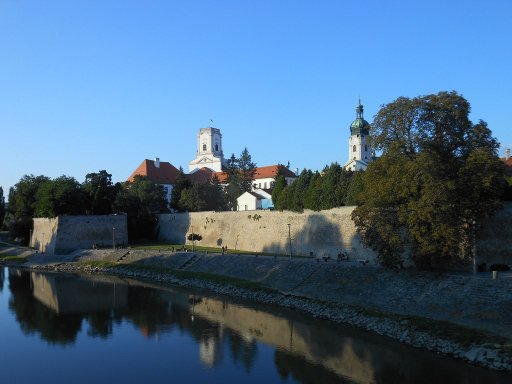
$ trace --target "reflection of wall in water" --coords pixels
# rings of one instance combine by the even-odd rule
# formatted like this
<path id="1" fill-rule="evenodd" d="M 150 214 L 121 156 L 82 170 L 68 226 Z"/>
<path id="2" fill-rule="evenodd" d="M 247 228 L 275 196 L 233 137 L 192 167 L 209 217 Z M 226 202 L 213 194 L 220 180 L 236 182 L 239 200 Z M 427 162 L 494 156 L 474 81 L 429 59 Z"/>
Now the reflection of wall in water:
<path id="1" fill-rule="evenodd" d="M 31 278 L 33 289 L 34 297 L 43 304 L 59 313 L 84 313 L 94 311 L 110 310 L 114 308 L 119 309 L 127 307 L 128 297 L 128 287 L 125 285 L 97 282 L 93 282 L 74 276 L 70 276 L 51 274 L 42 274 L 31 272 Z"/>
<path id="2" fill-rule="evenodd" d="M 194 305 L 194 314 L 218 323 L 237 332 L 247 341 L 256 340 L 302 356 L 314 363 L 318 363 L 340 375 L 346 376 L 364 382 L 374 382 L 374 363 L 373 354 L 365 343 L 354 338 L 342 335 L 333 335 L 332 330 L 324 331 L 320 328 L 315 328 L 310 324 L 306 325 L 296 321 L 276 316 L 270 313 L 242 307 L 217 300 L 205 297 Z"/>

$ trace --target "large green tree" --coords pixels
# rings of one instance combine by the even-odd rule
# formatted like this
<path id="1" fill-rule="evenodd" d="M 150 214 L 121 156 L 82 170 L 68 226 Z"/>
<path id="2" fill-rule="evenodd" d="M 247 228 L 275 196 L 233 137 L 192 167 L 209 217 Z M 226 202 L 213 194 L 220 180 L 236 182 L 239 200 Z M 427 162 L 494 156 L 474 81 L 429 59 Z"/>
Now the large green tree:
<path id="1" fill-rule="evenodd" d="M 380 261 L 385 265 L 393 267 L 401 265 L 403 249 L 410 249 L 414 260 L 419 267 L 431 267 L 433 260 L 457 261 L 462 257 L 469 258 L 476 227 L 499 209 L 504 180 L 503 168 L 497 156 L 498 144 L 483 120 L 474 125 L 469 119 L 470 106 L 468 101 L 455 92 L 441 92 L 434 95 L 421 96 L 411 99 L 402 97 L 391 103 L 383 106 L 376 116 L 372 130 L 373 145 L 383 152 L 383 156 L 369 166 L 363 177 L 364 191 L 359 194 L 360 205 L 353 212 L 354 221 L 365 242 L 379 253 Z"/>
<path id="2" fill-rule="evenodd" d="M 5 200 L 3 190 L 3 189 L 0 185 L 0 230 L 2 229 L 5 215 L 6 210 L 5 209 Z"/>
<path id="3" fill-rule="evenodd" d="M 28 218 L 32 218 L 34 215 L 36 194 L 41 184 L 51 179 L 42 175 L 38 176 L 30 175 L 25 175 L 9 191 L 9 204 L 8 209 L 15 219 Z"/>
<path id="4" fill-rule="evenodd" d="M 61 215 L 76 215 L 85 213 L 85 197 L 80 184 L 77 180 L 72 177 L 63 175 L 55 179 L 44 181 L 39 187 L 35 195 L 34 212 L 34 217 L 55 217 Z"/>
<path id="5" fill-rule="evenodd" d="M 105 170 L 100 170 L 98 173 L 88 173 L 82 186 L 85 196 L 86 210 L 87 214 L 98 215 L 112 214 L 113 210 L 113 206 L 117 195 L 120 189 L 120 184 L 112 184 L 112 175 Z"/>
<path id="6" fill-rule="evenodd" d="M 166 196 L 163 186 L 156 184 L 145 177 L 137 175 L 132 182 L 125 182 L 117 196 L 115 202 L 115 208 L 118 212 L 127 214 L 128 226 L 129 235 L 131 239 L 140 238 L 149 238 L 157 236 L 157 213 L 168 212 Z"/>

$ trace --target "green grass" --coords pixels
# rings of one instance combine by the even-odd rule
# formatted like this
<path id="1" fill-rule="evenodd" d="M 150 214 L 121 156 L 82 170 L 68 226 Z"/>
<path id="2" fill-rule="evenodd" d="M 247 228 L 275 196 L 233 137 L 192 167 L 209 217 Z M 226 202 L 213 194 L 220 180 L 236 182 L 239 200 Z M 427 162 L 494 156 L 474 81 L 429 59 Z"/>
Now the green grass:
<path id="1" fill-rule="evenodd" d="M 193 247 L 190 243 L 185 245 L 181 244 L 159 243 L 141 243 L 143 244 L 132 245 L 130 249 L 139 250 L 158 250 L 162 251 L 166 250 L 170 250 L 173 248 L 176 250 L 185 248 L 190 252 L 194 248 L 194 251 L 199 252 L 218 253 L 222 253 L 222 249 L 220 247 L 202 246 L 197 244 Z M 236 250 L 228 249 L 227 254 L 241 254 L 256 255 L 279 256 L 289 256 L 287 255 L 270 253 L 254 252 L 255 251 Z M 293 256 L 296 257 L 302 257 L 300 256 Z"/>

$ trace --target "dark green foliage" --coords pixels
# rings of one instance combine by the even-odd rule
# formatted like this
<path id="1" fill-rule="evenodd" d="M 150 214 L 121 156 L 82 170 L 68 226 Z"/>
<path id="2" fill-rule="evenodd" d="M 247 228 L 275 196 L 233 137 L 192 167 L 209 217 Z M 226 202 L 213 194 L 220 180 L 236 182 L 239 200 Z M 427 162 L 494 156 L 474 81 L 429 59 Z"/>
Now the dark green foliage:
<path id="1" fill-rule="evenodd" d="M 179 211 L 184 211 L 188 208 L 181 206 L 180 201 L 182 196 L 182 192 L 187 189 L 191 187 L 191 183 L 186 177 L 184 173 L 182 168 L 180 166 L 180 173 L 174 186 L 171 193 L 171 200 L 170 205 L 172 209 Z"/>
<path id="2" fill-rule="evenodd" d="M 128 182 L 124 183 L 121 190 L 116 197 L 115 207 L 118 212 L 123 212 L 127 214 L 128 226 L 129 235 L 131 239 L 139 238 L 153 238 L 158 235 L 156 226 L 158 221 L 156 214 L 168 211 L 164 188 L 160 185 L 156 184 L 144 177 L 136 175 L 133 182 Z"/>
<path id="3" fill-rule="evenodd" d="M 233 153 L 229 160 L 228 158 L 226 171 L 227 177 L 227 184 L 225 191 L 227 195 L 227 202 L 228 208 L 234 210 L 237 206 L 237 198 L 243 193 L 252 189 L 252 182 L 253 182 L 256 170 L 256 164 L 252 160 L 251 156 L 245 147 L 238 159 Z"/>
<path id="4" fill-rule="evenodd" d="M 502 195 L 502 200 L 508 201 L 512 201 L 512 177 L 510 176 L 509 176 L 505 178 L 506 183 L 505 186 L 504 191 Z"/>
<path id="5" fill-rule="evenodd" d="M 115 199 L 121 187 L 118 182 L 116 185 L 112 184 L 112 175 L 105 170 L 102 170 L 97 173 L 88 173 L 82 186 L 85 195 L 86 213 L 94 215 L 100 215 L 111 214 L 113 211 L 113 207 Z"/>
<path id="6" fill-rule="evenodd" d="M 301 212 L 305 209 L 309 209 L 317 211 L 342 206 L 344 206 L 353 172 L 344 170 L 340 165 L 335 163 L 325 167 L 321 174 L 307 170 L 303 170 L 297 179 L 290 185 L 282 189 L 280 183 L 282 183 L 278 177 L 275 188 L 279 188 L 277 193 L 273 194 L 274 205 L 280 210 L 289 210 Z M 274 201 L 274 195 L 278 197 Z"/>
<path id="7" fill-rule="evenodd" d="M 42 175 L 38 176 L 30 175 L 24 175 L 16 185 L 9 190 L 9 212 L 17 219 L 25 217 L 32 218 L 34 215 L 36 194 L 41 184 L 51 179 Z"/>
<path id="8" fill-rule="evenodd" d="M 194 233 L 190 233 L 187 237 L 188 240 L 191 241 L 200 241 L 202 240 L 202 236 L 200 234 Z"/>
<path id="9" fill-rule="evenodd" d="M 2 229 L 5 215 L 6 212 L 5 207 L 5 199 L 3 191 L 3 189 L 0 185 L 0 230 Z"/>
<path id="10" fill-rule="evenodd" d="M 344 203 L 348 206 L 360 205 L 363 203 L 362 199 L 362 195 L 361 195 L 365 188 L 364 185 L 363 171 L 357 171 L 352 174 Z"/>
<path id="11" fill-rule="evenodd" d="M 46 181 L 41 184 L 36 193 L 34 217 L 55 217 L 61 215 L 77 215 L 85 213 L 85 196 L 78 181 L 74 178 L 63 175 L 55 179 Z"/>
<path id="12" fill-rule="evenodd" d="M 353 218 L 364 242 L 378 252 L 382 264 L 391 267 L 401 266 L 401 254 L 407 246 L 412 252 L 412 257 L 417 266 L 429 268 L 434 260 L 449 262 L 469 256 L 476 225 L 501 208 L 499 200 L 504 186 L 503 167 L 496 155 L 498 145 L 484 121 L 474 125 L 468 120 L 469 104 L 463 97 L 455 93 L 442 92 L 412 99 L 400 98 L 382 108 L 377 115 L 374 125 L 374 145 L 385 152 L 376 162 L 371 163 L 362 177 L 363 192 L 359 193 L 359 206 L 353 211 Z"/>

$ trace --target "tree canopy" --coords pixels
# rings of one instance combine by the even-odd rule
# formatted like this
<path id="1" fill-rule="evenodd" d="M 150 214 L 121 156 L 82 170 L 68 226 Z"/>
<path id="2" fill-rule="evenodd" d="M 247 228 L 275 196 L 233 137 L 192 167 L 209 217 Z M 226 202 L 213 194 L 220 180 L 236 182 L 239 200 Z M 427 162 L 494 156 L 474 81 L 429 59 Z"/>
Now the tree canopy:
<path id="1" fill-rule="evenodd" d="M 256 163 L 253 162 L 250 154 L 247 148 L 244 148 L 239 157 L 235 157 L 233 153 L 229 159 L 228 158 L 226 171 L 228 185 L 226 186 L 225 191 L 227 195 L 227 201 L 229 209 L 236 209 L 237 205 L 237 199 L 242 193 L 252 190 L 252 184 L 256 171 Z"/>
<path id="2" fill-rule="evenodd" d="M 477 225 L 500 208 L 500 197 L 503 191 L 504 181 L 503 167 L 497 155 L 498 144 L 485 122 L 472 123 L 469 119 L 470 103 L 455 92 L 441 92 L 434 95 L 421 96 L 411 99 L 401 97 L 389 104 L 383 106 L 376 116 L 372 130 L 373 146 L 384 153 L 377 161 L 369 165 L 361 180 L 364 187 L 358 198 L 361 205 L 354 210 L 353 217 L 364 242 L 376 250 L 383 264 L 392 267 L 401 266 L 403 250 L 411 249 L 413 259 L 418 266 L 430 267 L 435 260 L 454 261 L 462 257 L 469 257 L 472 240 Z"/>
<path id="3" fill-rule="evenodd" d="M 86 212 L 93 215 L 98 215 L 111 214 L 113 211 L 113 207 L 117 193 L 118 193 L 121 187 L 119 183 L 115 185 L 112 182 L 112 175 L 105 170 L 100 170 L 98 173 L 88 173 L 82 186 L 85 196 Z"/>

